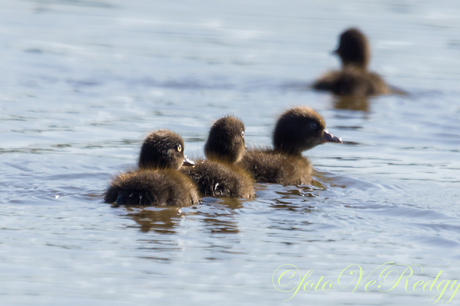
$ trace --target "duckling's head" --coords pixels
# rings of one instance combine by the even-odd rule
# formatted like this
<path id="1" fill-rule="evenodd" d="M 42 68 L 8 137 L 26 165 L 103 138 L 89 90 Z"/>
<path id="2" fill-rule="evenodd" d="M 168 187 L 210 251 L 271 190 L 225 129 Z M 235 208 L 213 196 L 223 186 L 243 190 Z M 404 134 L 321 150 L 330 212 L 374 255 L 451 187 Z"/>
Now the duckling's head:
<path id="1" fill-rule="evenodd" d="M 182 138 L 176 133 L 166 130 L 157 130 L 150 134 L 143 142 L 138 163 L 139 168 L 144 169 L 169 169 L 178 170 L 183 164 L 188 166 L 193 165 L 193 162 L 188 159 L 184 154 L 184 143 Z"/>
<path id="2" fill-rule="evenodd" d="M 297 107 L 288 110 L 282 114 L 277 122 L 274 132 L 273 138 L 274 150 L 287 154 L 297 155 L 306 150 L 310 149 L 319 144 L 330 142 L 342 143 L 342 140 L 330 134 L 325 128 L 325 121 L 317 112 L 310 108 L 306 107 Z"/>
<path id="3" fill-rule="evenodd" d="M 205 154 L 208 159 L 224 162 L 232 164 L 239 162 L 241 160 L 245 150 L 245 142 L 244 137 L 245 129 L 242 121 L 232 116 L 228 116 L 221 118 L 214 123 L 210 130 L 209 136 L 205 145 Z"/>
<path id="4" fill-rule="evenodd" d="M 369 44 L 367 39 L 365 35 L 359 30 L 355 28 L 350 28 L 342 33 L 340 36 L 339 47 L 334 51 L 341 59 L 343 67 L 350 66 L 366 69 L 369 62 L 371 54 Z"/>

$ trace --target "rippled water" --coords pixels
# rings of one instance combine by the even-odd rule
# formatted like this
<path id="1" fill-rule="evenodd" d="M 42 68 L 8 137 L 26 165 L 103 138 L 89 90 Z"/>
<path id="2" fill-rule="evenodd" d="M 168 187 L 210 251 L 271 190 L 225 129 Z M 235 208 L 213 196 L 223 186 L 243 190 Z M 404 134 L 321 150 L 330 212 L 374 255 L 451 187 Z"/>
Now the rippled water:
<path id="1" fill-rule="evenodd" d="M 1 237 L 0 242 L 0 299 L 3 305 L 151 305 L 155 304 L 288 305 L 422 305 L 446 303 L 455 289 L 448 290 L 437 303 L 437 287 L 415 292 L 401 283 L 387 292 L 339 287 L 338 276 L 348 265 L 360 266 L 366 275 L 388 261 L 415 266 L 410 286 L 417 281 L 433 281 L 442 269 L 437 282 L 460 279 L 460 211 L 459 190 L 460 110 L 458 82 L 460 77 L 460 1 L 384 1 L 378 2 L 346 1 L 165 1 L 39 0 L 35 1 L 3 1 L 0 16 L 0 142 Z M 248 146 L 268 145 L 277 114 L 294 105 L 309 105 L 323 114 L 330 132 L 345 139 L 345 145 L 327 144 L 306 152 L 315 167 L 315 186 L 257 185 L 257 200 L 248 201 L 205 198 L 200 206 L 179 209 L 165 208 L 116 207 L 102 203 L 102 194 L 114 174 L 134 166 L 141 142 L 150 131 L 160 128 L 172 129 L 184 137 L 187 155 L 200 156 L 212 120 L 231 113 L 245 121 Z M 348 26 L 360 26 L 369 37 L 373 48 L 372 69 L 381 73 L 390 84 L 408 91 L 408 95 L 393 95 L 363 100 L 340 100 L 309 90 L 308 85 L 323 72 L 340 64 L 330 53 L 336 46 L 338 34 Z M 285 292 L 312 279 L 316 284 L 321 276 L 334 284 L 326 293 L 320 288 Z M 304 282 L 297 280 L 299 271 L 303 275 L 312 273 Z M 459 294 L 448 304 L 459 304 Z"/>

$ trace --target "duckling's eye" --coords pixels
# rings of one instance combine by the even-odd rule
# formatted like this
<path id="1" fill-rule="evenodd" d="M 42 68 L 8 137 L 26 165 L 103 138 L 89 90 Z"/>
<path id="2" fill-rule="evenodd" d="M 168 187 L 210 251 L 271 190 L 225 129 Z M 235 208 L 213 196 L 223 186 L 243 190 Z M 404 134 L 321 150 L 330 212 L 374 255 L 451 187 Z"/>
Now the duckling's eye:
<path id="1" fill-rule="evenodd" d="M 180 153 L 182 152 L 182 147 L 180 144 L 176 146 L 176 150 Z"/>
<path id="2" fill-rule="evenodd" d="M 310 128 L 308 129 L 315 130 L 316 130 L 318 125 L 316 124 L 318 123 L 312 122 L 310 123 L 309 123 L 308 127 Z"/>
<path id="3" fill-rule="evenodd" d="M 245 134 L 245 132 L 243 131 L 240 133 L 242 134 L 242 138 L 244 138 Z"/>

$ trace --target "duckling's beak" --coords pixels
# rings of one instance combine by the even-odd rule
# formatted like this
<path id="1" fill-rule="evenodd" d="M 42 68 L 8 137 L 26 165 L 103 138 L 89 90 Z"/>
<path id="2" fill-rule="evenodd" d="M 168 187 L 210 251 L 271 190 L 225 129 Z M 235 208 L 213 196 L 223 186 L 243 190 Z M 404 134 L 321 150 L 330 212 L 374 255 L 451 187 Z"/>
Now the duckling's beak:
<path id="1" fill-rule="evenodd" d="M 332 56 L 333 55 L 337 55 L 338 53 L 338 49 L 331 51 Z"/>
<path id="2" fill-rule="evenodd" d="M 184 158 L 182 166 L 189 166 L 193 167 L 195 166 L 195 162 L 190 159 L 186 156 L 184 156 Z"/>
<path id="3" fill-rule="evenodd" d="M 341 139 L 331 134 L 326 130 L 324 130 L 323 133 L 322 141 L 321 142 L 322 144 L 327 142 L 342 143 L 343 143 Z"/>

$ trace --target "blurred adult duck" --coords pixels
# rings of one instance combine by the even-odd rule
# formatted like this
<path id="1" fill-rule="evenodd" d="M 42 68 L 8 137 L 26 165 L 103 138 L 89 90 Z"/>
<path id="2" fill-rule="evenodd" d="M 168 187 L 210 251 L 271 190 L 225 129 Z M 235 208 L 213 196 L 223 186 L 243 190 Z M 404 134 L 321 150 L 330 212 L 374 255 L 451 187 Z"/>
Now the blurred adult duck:
<path id="1" fill-rule="evenodd" d="M 329 91 L 336 95 L 345 96 L 366 96 L 384 94 L 389 94 L 391 91 L 389 87 L 379 75 L 373 72 L 369 72 L 367 68 L 370 60 L 371 54 L 369 43 L 365 35 L 359 30 L 355 28 L 349 28 L 340 35 L 339 47 L 333 52 L 340 57 L 342 64 L 342 70 L 336 71 L 331 71 L 326 73 L 322 76 L 313 84 L 313 88 L 318 90 Z"/>
<path id="2" fill-rule="evenodd" d="M 278 119 L 273 135 L 273 148 L 256 149 L 248 150 L 242 159 L 242 163 L 247 170 L 252 173 L 256 181 L 260 183 L 276 183 L 286 185 L 296 185 L 311 184 L 312 181 L 311 176 L 312 169 L 308 159 L 302 156 L 302 152 L 310 149 L 316 146 L 327 142 L 342 143 L 342 140 L 330 134 L 325 128 L 325 121 L 317 112 L 310 108 L 306 107 L 297 107 L 285 111 Z"/>
<path id="3" fill-rule="evenodd" d="M 216 121 L 211 127 L 204 151 L 207 159 L 202 159 L 196 160 L 195 167 L 191 168 L 185 168 L 181 171 L 191 178 L 196 184 L 202 196 L 224 197 L 243 198 L 250 199 L 255 197 L 254 186 L 253 188 L 254 181 L 251 175 L 247 172 L 245 168 L 236 164 L 241 160 L 245 150 L 245 142 L 244 137 L 245 129 L 242 121 L 232 116 L 226 116 Z"/>
<path id="4" fill-rule="evenodd" d="M 149 135 L 144 141 L 142 146 L 138 163 L 138 170 L 120 174 L 114 178 L 106 192 L 104 198 L 104 202 L 111 203 L 134 205 L 179 206 L 189 206 L 199 203 L 199 196 L 195 184 L 185 175 L 178 170 L 183 166 L 193 166 L 194 163 L 187 158 L 184 154 L 184 143 L 182 138 L 176 133 L 166 130 L 157 130 Z"/>

